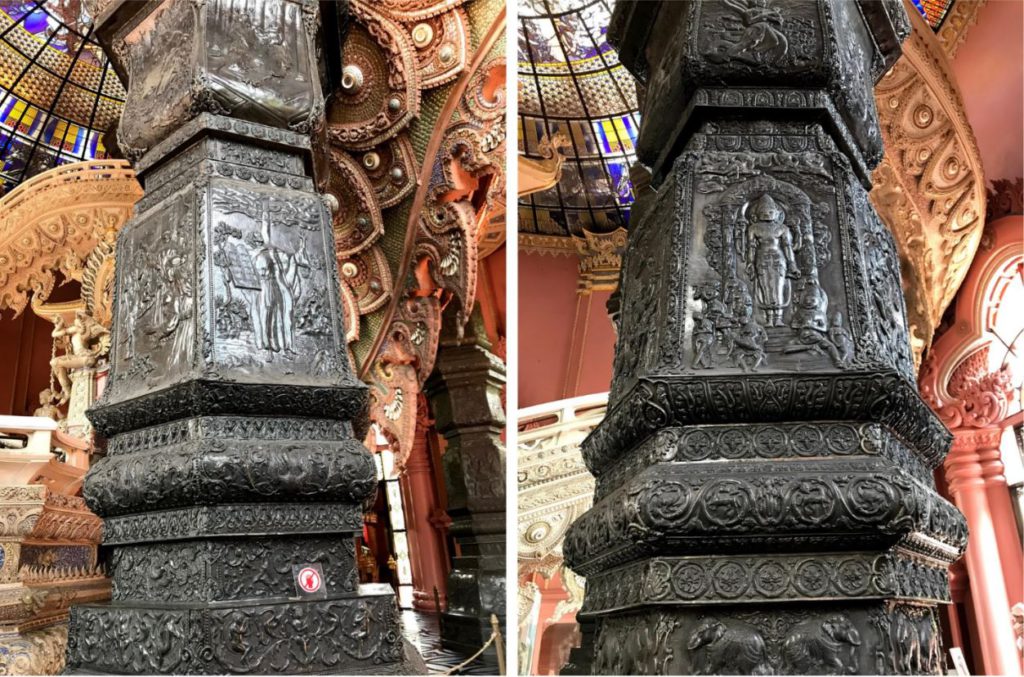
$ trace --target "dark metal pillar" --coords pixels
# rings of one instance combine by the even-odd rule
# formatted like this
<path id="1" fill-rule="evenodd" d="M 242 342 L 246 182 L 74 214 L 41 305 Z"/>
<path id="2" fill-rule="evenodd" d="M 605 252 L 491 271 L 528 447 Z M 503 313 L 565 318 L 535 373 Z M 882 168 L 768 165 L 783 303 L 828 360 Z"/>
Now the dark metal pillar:
<path id="1" fill-rule="evenodd" d="M 435 425 L 447 442 L 443 460 L 448 498 L 447 510 L 452 521 L 449 531 L 458 546 L 447 581 L 448 597 L 447 608 L 442 618 L 442 641 L 444 646 L 466 652 L 476 651 L 491 635 L 490 614 L 496 614 L 504 630 L 506 593 L 505 446 L 501 438 L 506 423 L 501 394 L 505 381 L 505 365 L 490 350 L 479 315 L 475 314 L 466 328 L 464 338 L 455 337 L 456 318 L 447 318 L 434 372 L 425 385 L 436 420 Z"/>
<path id="2" fill-rule="evenodd" d="M 871 88 L 898 56 L 909 25 L 899 0 L 723 0 L 719 2 L 646 2 L 619 0 L 608 36 L 645 89 L 638 157 L 651 168 L 657 195 L 631 230 L 621 278 L 621 314 L 608 416 L 583 445 L 585 458 L 597 481 L 594 507 L 572 526 L 565 542 L 566 561 L 587 580 L 581 618 L 597 623 L 593 669 L 597 674 L 939 674 L 943 659 L 936 606 L 949 601 L 947 568 L 962 552 L 967 531 L 959 511 L 935 494 L 931 472 L 947 452 L 951 437 L 917 394 L 893 238 L 867 200 L 871 171 L 883 154 Z"/>
<path id="3" fill-rule="evenodd" d="M 110 381 L 101 402 L 88 413 L 97 431 L 108 439 L 107 456 L 88 473 L 83 490 L 89 506 L 104 519 L 103 542 L 109 548 L 114 597 L 109 605 L 77 605 L 70 616 L 67 665 L 71 671 L 125 673 L 390 673 L 425 669 L 407 658 L 391 587 L 358 585 L 353 536 L 362 526 L 362 505 L 376 486 L 373 463 L 351 421 L 365 410 L 364 386 L 352 376 L 346 352 L 330 215 L 311 178 L 310 134 L 321 122 L 324 107 L 316 63 L 317 3 L 309 0 L 168 0 L 161 3 L 114 0 L 97 9 L 96 25 L 128 90 L 118 143 L 132 159 L 146 192 L 118 239 Z"/>

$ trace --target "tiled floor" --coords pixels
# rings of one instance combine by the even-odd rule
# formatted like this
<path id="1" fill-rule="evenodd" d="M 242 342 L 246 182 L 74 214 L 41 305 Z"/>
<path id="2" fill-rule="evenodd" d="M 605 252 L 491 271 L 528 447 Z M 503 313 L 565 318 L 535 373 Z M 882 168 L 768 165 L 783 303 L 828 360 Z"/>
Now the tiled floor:
<path id="1" fill-rule="evenodd" d="M 431 674 L 443 674 L 464 661 L 469 657 L 441 647 L 439 624 L 437 616 L 433 614 L 411 610 L 402 610 L 402 619 L 405 637 L 418 649 L 426 662 Z M 498 675 L 495 653 L 489 648 L 485 654 L 454 674 L 465 675 Z"/>

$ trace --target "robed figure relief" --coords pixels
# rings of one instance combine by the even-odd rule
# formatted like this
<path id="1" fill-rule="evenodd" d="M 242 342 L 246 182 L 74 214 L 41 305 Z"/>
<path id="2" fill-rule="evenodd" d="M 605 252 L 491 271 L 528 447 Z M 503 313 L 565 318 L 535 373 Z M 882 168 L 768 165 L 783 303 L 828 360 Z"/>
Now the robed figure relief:
<path id="1" fill-rule="evenodd" d="M 784 327 L 783 312 L 790 306 L 792 299 L 791 279 L 801 276 L 794 255 L 793 233 L 785 221 L 785 213 L 769 194 L 764 194 L 744 207 L 744 216 L 748 223 L 746 235 L 746 249 L 740 253 L 745 259 L 749 279 L 754 282 L 754 299 L 756 306 L 762 311 L 765 327 Z"/>
<path id="2" fill-rule="evenodd" d="M 762 175 L 721 188 L 713 182 L 706 182 L 707 192 L 722 192 L 719 198 L 705 207 L 706 230 L 703 238 L 710 274 L 694 287 L 694 300 L 700 304 L 695 312 L 692 333 L 693 369 L 719 368 L 727 361 L 745 371 L 753 371 L 777 359 L 797 359 L 806 354 L 828 355 L 837 366 L 846 366 L 852 356 L 853 342 L 838 308 L 831 308 L 822 266 L 830 262 L 828 222 L 815 217 L 811 197 L 792 184 Z"/>
<path id="3" fill-rule="evenodd" d="M 254 232 L 249 240 L 253 250 L 251 259 L 259 289 L 253 300 L 251 313 L 257 348 L 274 352 L 294 353 L 295 306 L 301 295 L 301 278 L 298 268 L 310 265 L 305 250 L 305 240 L 300 237 L 296 252 L 289 252 L 273 244 L 269 222 L 264 220 L 259 237 Z"/>

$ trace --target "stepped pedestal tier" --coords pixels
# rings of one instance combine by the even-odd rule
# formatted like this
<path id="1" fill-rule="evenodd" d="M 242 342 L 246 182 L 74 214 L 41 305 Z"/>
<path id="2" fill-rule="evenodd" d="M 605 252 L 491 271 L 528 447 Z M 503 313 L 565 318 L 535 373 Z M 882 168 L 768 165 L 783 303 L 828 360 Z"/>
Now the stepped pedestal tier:
<path id="1" fill-rule="evenodd" d="M 621 276 L 621 314 L 608 416 L 584 443 L 584 457 L 597 482 L 594 507 L 572 525 L 565 541 L 566 561 L 588 581 L 581 617 L 596 624 L 591 670 L 597 674 L 940 674 L 943 662 L 937 605 L 949 602 L 948 567 L 964 550 L 967 529 L 959 511 L 935 493 L 931 473 L 947 453 L 951 436 L 917 394 L 894 240 L 867 199 L 871 171 L 883 155 L 872 86 L 897 58 L 909 24 L 899 1 L 773 0 L 766 2 L 622 2 L 616 8 L 608 34 L 623 62 L 639 78 L 644 94 L 638 156 L 652 171 L 655 194 L 631 228 Z"/>
<path id="2" fill-rule="evenodd" d="M 125 673 L 398 673 L 423 671 L 423 663 L 404 646 L 391 587 L 358 585 L 353 537 L 362 527 L 363 505 L 376 489 L 374 465 L 352 422 L 365 416 L 365 387 L 353 377 L 346 349 L 330 212 L 313 186 L 310 135 L 322 125 L 323 103 L 317 59 L 318 3 L 310 0 L 170 0 L 154 3 L 106 2 L 96 18 L 97 30 L 128 90 L 117 143 L 132 160 L 146 191 L 118 238 L 110 381 L 89 416 L 97 432 L 108 439 L 107 456 L 92 467 L 83 486 L 87 503 L 104 521 L 104 544 L 111 547 L 112 602 L 73 608 L 68 639 L 68 666 L 71 671 Z"/>

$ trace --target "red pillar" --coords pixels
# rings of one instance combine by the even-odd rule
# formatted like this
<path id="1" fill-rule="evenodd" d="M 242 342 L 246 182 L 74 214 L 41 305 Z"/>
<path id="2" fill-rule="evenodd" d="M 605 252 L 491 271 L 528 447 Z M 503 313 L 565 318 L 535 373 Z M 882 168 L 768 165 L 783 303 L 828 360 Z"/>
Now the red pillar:
<path id="1" fill-rule="evenodd" d="M 432 421 L 428 417 L 428 406 L 424 398 L 418 405 L 415 436 L 399 482 L 402 491 L 413 583 L 413 604 L 416 609 L 427 611 L 437 611 L 434 595 L 435 587 L 443 608 L 446 600 L 446 579 L 449 561 L 443 532 L 435 525 L 434 515 L 443 510 L 437 495 L 433 468 L 427 436 Z"/>
<path id="2" fill-rule="evenodd" d="M 1013 513 L 1000 514 L 992 509 L 989 499 L 991 485 L 999 481 L 994 479 L 991 449 L 997 449 L 1001 433 L 999 428 L 955 428 L 953 446 L 944 464 L 947 479 L 952 499 L 968 520 L 969 536 L 965 559 L 972 593 L 973 609 L 985 673 L 1018 677 L 1022 674 L 1020 657 L 1017 651 L 1010 609 L 1012 604 L 1007 581 L 1020 571 L 1020 548 L 1017 544 L 1017 569 L 1004 569 L 1004 561 L 1014 555 L 1001 552 L 999 534 L 1002 523 L 1013 524 Z M 1001 487 L 1006 491 L 1005 477 Z"/>

